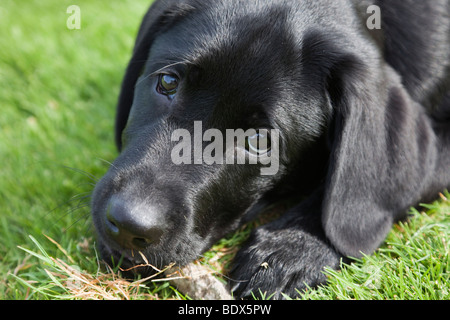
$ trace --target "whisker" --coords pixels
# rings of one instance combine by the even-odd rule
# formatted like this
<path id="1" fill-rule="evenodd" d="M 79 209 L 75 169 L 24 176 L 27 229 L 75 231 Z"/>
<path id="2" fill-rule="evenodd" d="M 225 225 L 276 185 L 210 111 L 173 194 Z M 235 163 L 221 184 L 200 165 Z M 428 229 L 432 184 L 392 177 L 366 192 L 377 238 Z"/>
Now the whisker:
<path id="1" fill-rule="evenodd" d="M 91 180 L 96 183 L 100 180 L 92 174 L 83 170 L 76 168 L 71 167 L 63 165 L 62 166 L 62 167 L 78 173 L 82 174 L 87 177 Z"/>
<path id="2" fill-rule="evenodd" d="M 76 206 L 72 206 L 62 215 L 59 218 L 54 221 L 54 225 L 56 225 L 60 222 L 66 217 L 83 208 L 88 207 L 89 207 L 90 203 L 88 202 L 81 203 L 81 200 Z"/>
<path id="3" fill-rule="evenodd" d="M 71 198 L 61 203 L 54 208 L 48 211 L 44 216 L 44 218 L 47 218 L 58 210 L 65 206 L 67 206 L 71 203 L 78 200 L 78 204 L 79 204 L 84 200 L 91 197 L 91 192 L 84 192 L 71 197 Z M 53 225 L 55 225 L 63 219 L 63 218 L 72 213 L 76 210 L 78 206 L 70 206 L 70 209 L 63 215 L 54 221 Z M 84 204 L 89 205 L 89 201 Z"/>
<path id="4" fill-rule="evenodd" d="M 105 159 L 101 158 L 96 158 L 99 160 L 106 163 L 107 164 L 112 167 L 116 169 L 118 169 L 113 163 Z"/>
<path id="5" fill-rule="evenodd" d="M 62 231 L 65 232 L 66 232 L 80 221 L 84 219 L 85 220 L 85 224 L 89 219 L 90 213 L 86 213 L 81 216 L 81 217 L 77 219 L 71 224 L 66 228 Z M 89 206 L 87 205 L 85 205 L 79 208 L 78 209 Z"/>
<path id="6" fill-rule="evenodd" d="M 83 200 L 87 198 L 91 197 L 91 192 L 89 191 L 85 192 L 83 192 L 73 196 L 67 201 L 71 202 L 69 201 L 74 201 L 78 199 Z"/>
<path id="7" fill-rule="evenodd" d="M 89 233 L 93 234 L 96 231 L 93 224 L 92 223 L 87 224 L 91 219 L 88 218 L 90 218 L 90 214 L 89 213 L 89 217 L 87 217 L 84 223 L 83 227 L 87 227 L 85 229 L 83 234 L 83 238 L 87 238 L 87 234 Z M 95 247 L 95 241 L 94 243 L 94 249 Z"/>

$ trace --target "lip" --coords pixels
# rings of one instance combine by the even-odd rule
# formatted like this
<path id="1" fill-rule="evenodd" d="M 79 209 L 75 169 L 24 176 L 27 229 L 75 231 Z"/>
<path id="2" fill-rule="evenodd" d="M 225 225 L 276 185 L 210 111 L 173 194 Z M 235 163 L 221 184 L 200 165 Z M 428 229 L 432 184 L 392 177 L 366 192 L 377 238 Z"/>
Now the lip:
<path id="1" fill-rule="evenodd" d="M 118 267 L 121 269 L 125 269 L 135 267 L 133 266 L 137 265 L 141 263 L 135 258 L 138 258 L 134 255 L 131 256 L 126 253 L 116 250 L 110 247 L 107 244 L 103 243 L 101 245 L 101 254 L 103 259 L 108 262 L 109 265 L 113 265 L 113 267 Z"/>
<path id="2" fill-rule="evenodd" d="M 115 269 L 119 270 L 124 278 L 132 280 L 138 275 L 143 277 L 147 277 L 153 275 L 157 273 L 157 269 L 150 264 L 144 261 L 138 252 L 134 252 L 131 256 L 127 253 L 122 252 L 111 248 L 104 244 L 101 244 L 101 252 L 103 260 L 110 266 Z"/>

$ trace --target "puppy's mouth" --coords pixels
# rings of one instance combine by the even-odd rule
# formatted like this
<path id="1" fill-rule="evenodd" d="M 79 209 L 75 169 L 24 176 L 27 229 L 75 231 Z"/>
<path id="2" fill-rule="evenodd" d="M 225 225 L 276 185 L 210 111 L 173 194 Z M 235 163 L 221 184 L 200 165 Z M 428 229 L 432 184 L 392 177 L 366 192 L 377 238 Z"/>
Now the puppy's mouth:
<path id="1" fill-rule="evenodd" d="M 114 269 L 118 268 L 126 278 L 134 278 L 137 274 L 141 275 L 145 277 L 153 275 L 159 273 L 167 267 L 172 265 L 175 263 L 171 263 L 166 266 L 159 266 L 153 265 L 142 251 L 132 250 L 127 250 L 127 252 L 123 252 L 109 247 L 101 242 L 100 248 L 100 252 L 103 259 Z"/>
<path id="2" fill-rule="evenodd" d="M 110 245 L 108 239 L 103 239 L 99 236 L 99 249 L 101 257 L 109 266 L 115 270 L 119 270 L 125 278 L 134 279 L 138 275 L 144 278 L 157 275 L 167 268 L 175 265 L 179 266 L 183 266 L 193 261 L 201 255 L 201 253 L 207 249 L 209 243 L 202 243 L 202 245 L 193 239 L 182 241 L 166 243 L 162 243 L 155 247 L 141 250 L 133 249 L 119 248 L 116 244 Z"/>

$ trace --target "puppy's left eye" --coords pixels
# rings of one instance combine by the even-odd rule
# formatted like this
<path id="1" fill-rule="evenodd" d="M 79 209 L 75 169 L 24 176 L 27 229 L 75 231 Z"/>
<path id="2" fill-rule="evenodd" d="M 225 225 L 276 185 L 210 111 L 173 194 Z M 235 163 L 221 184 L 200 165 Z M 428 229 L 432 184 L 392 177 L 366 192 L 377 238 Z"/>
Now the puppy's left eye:
<path id="1" fill-rule="evenodd" d="M 176 76 L 167 74 L 163 74 L 159 76 L 157 88 L 158 93 L 168 96 L 169 98 L 173 98 L 175 95 L 177 91 L 179 83 L 179 79 Z"/>
<path id="2" fill-rule="evenodd" d="M 254 135 L 250 136 L 246 138 L 246 145 L 245 147 L 248 152 L 257 156 L 260 156 L 265 154 L 269 152 L 271 148 L 271 143 L 269 135 L 267 130 L 259 130 L 259 132 Z"/>

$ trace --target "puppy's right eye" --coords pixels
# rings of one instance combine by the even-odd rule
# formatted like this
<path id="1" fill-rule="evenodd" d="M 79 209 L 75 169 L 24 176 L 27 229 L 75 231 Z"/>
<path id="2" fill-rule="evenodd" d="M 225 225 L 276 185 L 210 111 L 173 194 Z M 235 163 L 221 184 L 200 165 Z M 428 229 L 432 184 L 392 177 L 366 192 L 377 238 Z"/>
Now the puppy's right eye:
<path id="1" fill-rule="evenodd" d="M 167 74 L 161 74 L 159 77 L 157 87 L 157 92 L 170 98 L 173 99 L 176 93 L 178 88 L 179 80 L 176 76 Z"/>
<path id="2" fill-rule="evenodd" d="M 247 137 L 246 142 L 246 150 L 250 153 L 254 155 L 260 156 L 266 154 L 270 151 L 271 147 L 271 144 L 269 135 L 267 130 L 263 129 L 262 128 L 259 132 L 252 136 Z"/>

